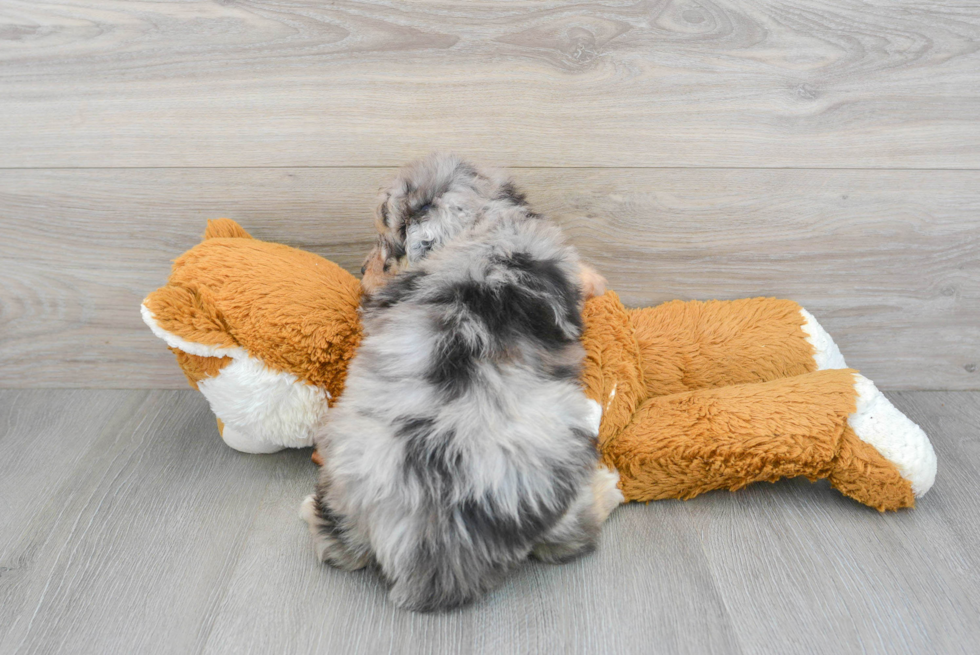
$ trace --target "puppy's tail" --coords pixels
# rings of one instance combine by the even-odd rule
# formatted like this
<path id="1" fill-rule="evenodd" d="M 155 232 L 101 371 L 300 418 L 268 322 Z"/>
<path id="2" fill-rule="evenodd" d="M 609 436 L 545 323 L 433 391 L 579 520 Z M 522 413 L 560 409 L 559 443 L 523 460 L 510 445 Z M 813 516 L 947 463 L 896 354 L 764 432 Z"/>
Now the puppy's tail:
<path id="1" fill-rule="evenodd" d="M 395 581 L 390 593 L 390 599 L 401 608 L 419 612 L 445 611 L 466 605 L 498 585 L 507 571 L 514 563 L 493 563 L 485 560 L 479 561 L 474 557 L 460 557 L 461 553 L 438 552 L 429 545 L 423 545 L 416 554 L 414 567 L 404 576 Z"/>
<path id="2" fill-rule="evenodd" d="M 440 509 L 437 517 L 416 516 L 421 532 L 410 546 L 399 550 L 397 566 L 392 560 L 379 562 L 393 584 L 389 598 L 402 608 L 424 612 L 452 609 L 467 604 L 495 588 L 510 570 L 526 560 L 535 544 L 540 543 L 568 509 L 570 500 L 564 497 L 568 494 L 556 492 L 560 499 L 537 499 L 541 502 L 522 501 L 519 514 L 514 516 L 489 499 L 463 501 L 458 507 Z M 451 512 L 451 520 L 444 519 Z"/>

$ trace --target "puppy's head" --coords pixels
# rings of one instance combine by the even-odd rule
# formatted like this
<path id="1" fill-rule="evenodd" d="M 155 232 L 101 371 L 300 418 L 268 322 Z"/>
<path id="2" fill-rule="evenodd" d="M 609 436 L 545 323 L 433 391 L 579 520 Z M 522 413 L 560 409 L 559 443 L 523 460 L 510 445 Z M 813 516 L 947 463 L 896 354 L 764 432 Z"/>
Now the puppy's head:
<path id="1" fill-rule="evenodd" d="M 452 154 L 432 154 L 403 168 L 393 182 L 382 190 L 375 218 L 379 237 L 376 245 L 368 256 L 362 269 L 364 288 L 369 292 L 381 286 L 391 277 L 412 267 L 464 230 L 478 222 L 491 204 L 525 205 L 525 198 L 502 174 L 481 170 Z"/>

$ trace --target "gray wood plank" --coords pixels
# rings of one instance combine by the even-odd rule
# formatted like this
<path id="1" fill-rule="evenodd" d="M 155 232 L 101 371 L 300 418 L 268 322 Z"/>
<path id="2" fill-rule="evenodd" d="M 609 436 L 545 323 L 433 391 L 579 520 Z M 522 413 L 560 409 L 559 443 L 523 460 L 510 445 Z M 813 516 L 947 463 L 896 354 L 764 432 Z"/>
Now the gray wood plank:
<path id="1" fill-rule="evenodd" d="M 0 167 L 136 166 L 396 165 L 434 147 L 468 150 L 511 166 L 980 167 L 980 8 L 960 3 L 823 1 L 682 3 L 529 1 L 500 3 L 428 1 L 401 6 L 382 0 L 204 3 L 7 0 L 0 9 Z"/>
<path id="2" fill-rule="evenodd" d="M 814 312 L 840 345 L 849 362 L 885 388 L 972 389 L 980 385 L 980 171 L 514 169 L 536 207 L 558 219 L 584 255 L 603 271 L 626 302 L 640 307 L 675 298 L 731 298 L 766 295 L 794 298 Z M 355 272 L 372 239 L 371 214 L 377 187 L 391 174 L 391 169 L 332 169 L 0 170 L 0 387 L 67 387 L 182 388 L 185 383 L 169 352 L 143 325 L 136 310 L 144 295 L 165 282 L 171 259 L 199 241 L 206 218 L 226 215 L 238 220 L 257 236 L 312 250 Z"/>
<path id="3" fill-rule="evenodd" d="M 943 492 L 929 499 L 930 511 L 942 515 L 948 530 L 958 538 L 962 547 L 958 554 L 950 557 L 950 565 L 958 567 L 961 572 L 980 571 L 980 551 L 977 547 L 980 542 L 980 492 L 975 483 L 980 477 L 980 394 L 966 394 L 946 392 L 896 392 L 891 395 L 897 399 L 897 404 L 923 425 L 929 425 L 940 438 L 934 441 L 941 467 L 935 487 Z M 976 621 L 980 624 L 979 608 Z"/>
<path id="4" fill-rule="evenodd" d="M 31 555 L 29 551 L 15 552 L 11 551 L 20 537 L 20 529 L 40 513 L 66 483 L 99 434 L 118 423 L 120 415 L 130 415 L 139 408 L 145 393 L 122 394 L 116 391 L 97 391 L 79 390 L 39 394 L 28 391 L 0 390 L 0 527 L 0 578 L 5 589 L 13 576 L 19 575 L 28 563 L 18 558 Z M 0 602 L 0 625 L 6 625 L 5 613 L 14 605 L 9 597 Z"/>
<path id="5" fill-rule="evenodd" d="M 977 450 L 964 448 L 963 434 L 937 418 L 948 411 L 937 402 L 943 400 L 958 415 L 970 414 L 975 425 L 980 419 L 976 393 L 943 393 L 908 392 L 891 395 L 896 404 L 929 433 L 939 453 L 939 475 L 935 486 L 913 511 L 882 514 L 849 501 L 824 484 L 812 485 L 803 480 L 755 486 L 733 494 L 712 494 L 689 504 L 698 518 L 704 549 L 743 648 L 751 653 L 786 653 L 806 645 L 807 652 L 916 653 L 973 653 L 980 638 L 980 569 L 973 563 L 977 532 L 975 522 L 964 530 L 972 533 L 973 541 L 963 540 L 962 530 L 951 526 L 948 506 L 958 501 L 964 512 L 957 520 L 970 523 L 978 509 L 978 497 L 963 479 L 954 479 L 949 471 L 978 465 Z"/>
<path id="6" fill-rule="evenodd" d="M 527 565 L 507 580 L 501 588 L 472 606 L 446 614 L 424 615 L 401 612 L 386 602 L 386 589 L 373 572 L 345 573 L 315 562 L 307 526 L 297 518 L 298 503 L 312 490 L 314 473 L 308 462 L 301 458 L 284 462 L 262 503 L 263 508 L 215 619 L 205 653 L 495 653 L 624 653 L 647 652 L 683 653 L 739 653 L 730 621 L 705 564 L 698 537 L 682 507 L 663 504 L 621 508 L 608 523 L 598 553 L 564 566 Z"/>
<path id="7" fill-rule="evenodd" d="M 495 592 L 468 609 L 437 615 L 404 614 L 386 603 L 384 587 L 372 572 L 343 573 L 315 563 L 306 526 L 296 517 L 298 503 L 312 487 L 314 472 L 306 450 L 259 457 L 236 454 L 219 443 L 204 403 L 192 392 L 0 390 L 0 495 L 6 511 L 0 519 L 0 653 L 70 652 L 415 653 L 655 652 L 726 653 L 970 653 L 980 638 L 980 568 L 975 547 L 980 502 L 973 486 L 980 463 L 980 392 L 901 392 L 892 399 L 931 434 L 941 459 L 936 487 L 911 511 L 879 515 L 842 497 L 825 485 L 793 481 L 701 496 L 689 502 L 670 501 L 619 508 L 605 527 L 597 553 L 566 566 L 526 565 Z"/>
<path id="8" fill-rule="evenodd" d="M 12 413 L 0 450 L 22 464 L 21 479 L 44 481 L 41 504 L 23 492 L 3 497 L 12 504 L 18 525 L 7 526 L 3 558 L 17 567 L 0 577 L 1 614 L 0 653 L 87 652 L 96 653 L 195 652 L 207 639 L 209 613 L 218 605 L 268 483 L 271 460 L 247 457 L 226 448 L 217 436 L 209 410 L 198 394 L 189 391 L 111 392 L 46 391 Z M 85 453 L 69 461 L 58 452 L 78 436 L 87 440 Z M 74 430 L 41 429 L 41 438 L 33 438 L 38 426 L 50 425 L 52 412 L 60 417 L 54 424 L 85 422 Z M 90 403 L 87 409 L 70 413 L 82 399 Z M 102 426 L 85 412 L 105 415 Z M 48 461 L 36 451 L 55 453 Z M 33 452 L 33 462 L 24 461 Z"/>

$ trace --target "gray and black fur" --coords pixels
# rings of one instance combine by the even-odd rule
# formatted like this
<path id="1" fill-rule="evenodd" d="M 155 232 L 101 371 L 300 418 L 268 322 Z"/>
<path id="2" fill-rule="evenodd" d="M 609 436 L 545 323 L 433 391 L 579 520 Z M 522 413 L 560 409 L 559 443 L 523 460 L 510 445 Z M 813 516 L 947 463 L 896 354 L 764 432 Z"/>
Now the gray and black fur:
<path id="1" fill-rule="evenodd" d="M 324 463 L 316 492 L 303 507 L 322 560 L 348 570 L 375 563 L 392 585 L 390 596 L 399 606 L 425 612 L 465 604 L 495 586 L 504 574 L 532 554 L 545 561 L 562 562 L 594 548 L 600 523 L 620 499 L 613 475 L 597 466 L 598 405 L 587 399 L 577 379 L 584 355 L 579 339 L 582 328 L 577 256 L 554 224 L 532 213 L 521 193 L 505 178 L 482 172 L 453 156 L 432 156 L 405 168 L 384 195 L 378 213 L 379 243 L 369 259 L 389 279 L 363 301 L 364 338 L 349 371 L 345 389 L 317 440 Z"/>

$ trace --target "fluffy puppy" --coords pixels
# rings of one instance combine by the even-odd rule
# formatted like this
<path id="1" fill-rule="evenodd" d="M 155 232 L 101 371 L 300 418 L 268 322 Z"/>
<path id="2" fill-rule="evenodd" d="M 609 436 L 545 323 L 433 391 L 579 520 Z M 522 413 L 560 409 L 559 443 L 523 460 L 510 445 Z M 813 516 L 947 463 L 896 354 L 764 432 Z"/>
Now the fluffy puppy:
<path id="1" fill-rule="evenodd" d="M 379 241 L 364 267 L 369 291 L 363 302 L 364 339 L 349 369 L 344 395 L 332 410 L 317 443 L 324 462 L 315 494 L 304 502 L 302 515 L 309 522 L 319 559 L 350 571 L 374 563 L 391 583 L 390 598 L 401 607 L 425 612 L 462 605 L 495 586 L 505 573 L 530 555 L 549 562 L 561 562 L 594 549 L 600 524 L 621 500 L 616 474 L 598 466 L 596 446 L 600 406 L 587 399 L 577 379 L 584 354 L 581 344 L 582 269 L 576 254 L 555 225 L 531 212 L 522 194 L 504 177 L 482 172 L 453 156 L 432 156 L 405 168 L 384 194 L 377 215 Z"/>

